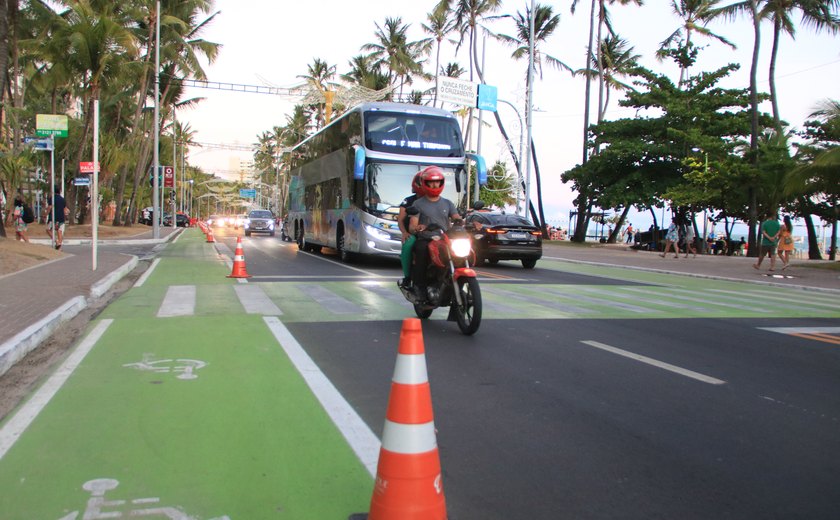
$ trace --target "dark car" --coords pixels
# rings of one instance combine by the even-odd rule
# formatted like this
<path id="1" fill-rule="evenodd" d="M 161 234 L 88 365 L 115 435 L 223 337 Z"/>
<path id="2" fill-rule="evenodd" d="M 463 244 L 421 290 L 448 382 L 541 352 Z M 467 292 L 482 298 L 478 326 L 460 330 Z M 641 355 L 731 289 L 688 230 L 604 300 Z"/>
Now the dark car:
<path id="1" fill-rule="evenodd" d="M 190 223 L 189 216 L 184 214 L 178 213 L 176 216 L 176 227 L 189 227 Z M 171 215 L 167 214 L 164 214 L 163 225 L 165 227 L 172 227 L 172 222 Z"/>
<path id="2" fill-rule="evenodd" d="M 267 233 L 271 236 L 275 236 L 275 222 L 273 214 L 267 210 L 252 210 L 243 221 L 244 235 L 249 236 L 253 233 Z"/>
<path id="3" fill-rule="evenodd" d="M 477 265 L 486 260 L 493 264 L 501 260 L 520 260 L 524 268 L 529 269 L 534 268 L 537 262 L 542 257 L 542 236 L 539 228 L 522 216 L 500 212 L 477 211 L 467 215 L 465 221 L 467 230 L 472 234 Z"/>

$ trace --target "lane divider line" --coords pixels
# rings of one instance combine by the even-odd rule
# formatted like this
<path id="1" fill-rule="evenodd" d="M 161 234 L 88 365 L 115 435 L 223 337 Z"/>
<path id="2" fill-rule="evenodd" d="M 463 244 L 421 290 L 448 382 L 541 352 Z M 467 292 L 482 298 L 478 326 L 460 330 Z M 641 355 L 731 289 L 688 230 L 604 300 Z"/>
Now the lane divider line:
<path id="1" fill-rule="evenodd" d="M 344 398 L 280 320 L 276 317 L 266 316 L 263 320 L 331 419 L 367 470 L 373 479 L 376 475 L 381 443 L 373 432 Z"/>
<path id="2" fill-rule="evenodd" d="M 0 430 L 0 461 L 7 452 L 35 419 L 63 385 L 107 330 L 114 320 L 110 319 L 104 319 L 96 325 L 73 352 L 37 391 L 33 396 Z"/>
<path id="3" fill-rule="evenodd" d="M 683 368 L 651 358 L 620 349 L 592 340 L 582 340 L 581 342 L 590 346 L 622 356 L 659 368 L 708 384 L 719 385 L 727 384 L 725 381 Z"/>
<path id="4" fill-rule="evenodd" d="M 151 275 L 161 260 L 160 258 L 155 258 L 149 267 L 138 279 L 135 283 L 133 287 L 137 288 L 142 286 L 147 280 Z"/>

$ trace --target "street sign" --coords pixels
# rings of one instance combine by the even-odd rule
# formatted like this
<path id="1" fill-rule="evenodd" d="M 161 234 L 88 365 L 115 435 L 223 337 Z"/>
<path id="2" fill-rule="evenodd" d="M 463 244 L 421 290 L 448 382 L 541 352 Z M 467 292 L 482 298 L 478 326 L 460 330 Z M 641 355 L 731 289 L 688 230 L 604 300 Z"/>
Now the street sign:
<path id="1" fill-rule="evenodd" d="M 256 189 L 239 189 L 240 197 L 245 198 L 256 198 Z"/>
<path id="2" fill-rule="evenodd" d="M 443 101 L 474 108 L 477 106 L 478 84 L 474 82 L 466 81 L 445 76 L 438 76 L 438 98 Z"/>
<path id="3" fill-rule="evenodd" d="M 35 137 L 30 136 L 26 136 L 24 139 L 24 144 L 31 145 L 34 149 L 44 151 L 53 151 L 53 143 L 52 139 Z"/>
<path id="4" fill-rule="evenodd" d="M 163 166 L 163 182 L 164 180 L 163 187 L 166 188 L 175 188 L 174 169 L 172 166 Z"/>
<path id="5" fill-rule="evenodd" d="M 36 135 L 42 136 L 68 137 L 68 115 L 40 114 L 36 114 Z"/>
<path id="6" fill-rule="evenodd" d="M 92 162 L 81 162 L 79 163 L 80 173 L 85 173 L 89 174 L 94 173 L 95 169 L 94 168 L 94 163 Z"/>
<path id="7" fill-rule="evenodd" d="M 497 108 L 497 87 L 484 84 L 479 84 L 478 89 L 478 98 L 477 109 L 496 112 Z"/>
<path id="8" fill-rule="evenodd" d="M 91 178 L 88 176 L 83 176 L 81 177 L 76 177 L 74 180 L 73 184 L 76 186 L 89 186 L 91 183 Z"/>

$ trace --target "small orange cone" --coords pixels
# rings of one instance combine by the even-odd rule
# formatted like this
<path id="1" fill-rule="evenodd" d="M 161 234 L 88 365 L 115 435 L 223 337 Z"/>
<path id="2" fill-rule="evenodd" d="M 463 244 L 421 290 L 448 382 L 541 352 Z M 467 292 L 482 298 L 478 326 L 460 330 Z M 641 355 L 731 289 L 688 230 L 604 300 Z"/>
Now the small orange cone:
<path id="1" fill-rule="evenodd" d="M 447 516 L 439 456 L 434 423 L 430 389 L 427 373 L 421 323 L 416 317 L 403 320 L 398 352 L 383 432 L 376 477 L 368 520 L 446 520 Z"/>
<path id="2" fill-rule="evenodd" d="M 241 237 L 237 237 L 237 245 L 235 251 L 233 266 L 231 274 L 226 277 L 231 278 L 248 278 L 252 276 L 247 273 L 245 259 L 241 241 Z"/>
<path id="3" fill-rule="evenodd" d="M 212 231 L 208 229 L 206 232 L 206 243 L 215 243 L 215 240 Z"/>

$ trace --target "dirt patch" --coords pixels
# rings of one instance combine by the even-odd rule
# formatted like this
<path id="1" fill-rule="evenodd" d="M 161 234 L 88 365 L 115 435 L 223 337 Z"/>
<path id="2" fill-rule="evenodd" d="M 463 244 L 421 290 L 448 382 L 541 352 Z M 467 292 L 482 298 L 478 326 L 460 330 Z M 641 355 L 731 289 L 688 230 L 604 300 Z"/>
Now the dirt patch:
<path id="1" fill-rule="evenodd" d="M 88 307 L 72 319 L 60 326 L 58 331 L 10 368 L 7 372 L 0 377 L 0 421 L 19 406 L 22 400 L 36 389 L 70 353 L 70 348 L 78 342 L 91 320 L 95 319 L 106 306 L 129 289 L 149 266 L 151 261 L 141 261 L 136 268 L 113 286 L 109 291 L 99 298 L 89 302 Z M 0 241 L 0 248 L 6 245 Z"/>
<path id="2" fill-rule="evenodd" d="M 7 238 L 0 237 L 0 276 L 12 273 L 35 265 L 62 257 L 64 253 L 54 250 L 48 245 L 35 244 L 16 240 L 14 227 L 6 227 Z M 97 237 L 102 240 L 134 237 L 149 232 L 150 228 L 146 226 L 118 227 L 106 225 L 97 227 Z M 90 225 L 66 226 L 65 239 L 80 239 L 92 237 L 92 229 Z M 26 236 L 30 239 L 50 239 L 43 224 L 29 224 Z"/>

